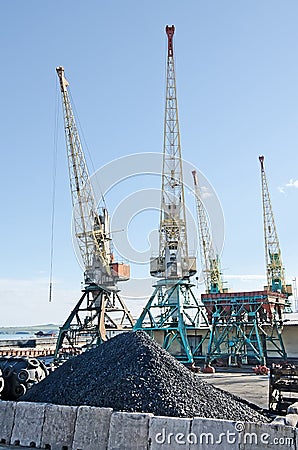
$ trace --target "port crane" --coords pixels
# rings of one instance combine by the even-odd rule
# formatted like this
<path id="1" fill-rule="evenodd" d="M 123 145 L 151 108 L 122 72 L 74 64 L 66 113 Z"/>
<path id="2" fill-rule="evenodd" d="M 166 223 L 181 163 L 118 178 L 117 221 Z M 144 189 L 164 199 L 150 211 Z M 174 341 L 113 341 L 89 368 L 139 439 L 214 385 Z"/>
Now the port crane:
<path id="1" fill-rule="evenodd" d="M 201 356 L 204 337 L 198 335 L 198 330 L 202 321 L 207 322 L 202 310 L 202 306 L 192 290 L 193 286 L 189 278 L 196 273 L 196 258 L 189 255 L 188 246 L 181 151 L 176 84 L 173 40 L 175 29 L 174 25 L 166 26 L 167 46 L 166 93 L 164 127 L 161 199 L 159 237 L 159 256 L 150 259 L 150 275 L 158 279 L 154 287 L 154 291 L 134 326 L 135 331 L 141 329 L 147 331 L 154 337 L 172 354 L 183 363 L 192 363 Z"/>
<path id="2" fill-rule="evenodd" d="M 285 312 L 292 312 L 291 304 L 288 298 L 292 293 L 292 286 L 286 284 L 285 277 L 285 272 L 282 260 L 281 251 L 272 207 L 264 164 L 264 156 L 259 156 L 259 159 L 261 167 L 262 200 L 263 210 L 264 234 L 265 242 L 265 253 L 267 277 L 267 286 L 264 288 L 273 292 L 278 292 L 286 295 Z"/>
<path id="3" fill-rule="evenodd" d="M 223 282 L 221 273 L 219 256 L 215 250 L 211 235 L 208 218 L 202 199 L 202 194 L 196 170 L 192 171 L 198 219 L 198 225 L 202 270 L 206 289 L 206 293 L 218 293 L 223 292 Z"/>
<path id="4" fill-rule="evenodd" d="M 285 277 L 280 248 L 270 198 L 264 166 L 264 157 L 260 156 L 262 187 L 265 244 L 267 272 L 267 284 L 262 291 L 240 292 L 208 292 L 200 297 L 206 309 L 211 329 L 207 353 L 207 361 L 215 361 L 220 360 L 229 365 L 256 363 L 264 365 L 270 357 L 287 358 L 286 350 L 283 342 L 282 335 L 284 312 L 290 312 L 290 305 L 288 298 L 291 293 L 291 286 L 285 284 Z"/>
<path id="5" fill-rule="evenodd" d="M 64 68 L 61 66 L 56 69 L 60 84 L 63 112 L 71 195 L 73 210 L 73 226 L 84 268 L 84 286 L 81 297 L 60 330 L 57 341 L 55 355 L 55 359 L 64 358 L 74 355 L 83 348 L 88 349 L 106 340 L 108 331 L 119 331 L 132 328 L 134 321 L 122 298 L 120 297 L 117 282 L 129 280 L 130 271 L 129 264 L 114 262 L 111 247 L 111 236 L 109 224 L 109 214 L 105 207 L 98 210 L 76 122 L 71 103 L 69 92 L 69 84 L 65 77 Z"/>

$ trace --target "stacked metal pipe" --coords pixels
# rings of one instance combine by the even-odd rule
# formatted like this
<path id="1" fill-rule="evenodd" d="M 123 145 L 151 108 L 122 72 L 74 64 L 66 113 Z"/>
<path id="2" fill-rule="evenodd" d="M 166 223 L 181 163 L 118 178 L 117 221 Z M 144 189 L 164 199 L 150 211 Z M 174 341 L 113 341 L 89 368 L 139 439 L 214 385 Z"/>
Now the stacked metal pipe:
<path id="1" fill-rule="evenodd" d="M 35 358 L 25 357 L 13 357 L 2 359 L 0 362 L 1 373 L 0 378 L 0 397 L 4 400 L 16 400 L 27 392 L 33 384 L 37 383 L 43 379 L 48 375 L 48 371 L 45 365 L 42 361 Z"/>

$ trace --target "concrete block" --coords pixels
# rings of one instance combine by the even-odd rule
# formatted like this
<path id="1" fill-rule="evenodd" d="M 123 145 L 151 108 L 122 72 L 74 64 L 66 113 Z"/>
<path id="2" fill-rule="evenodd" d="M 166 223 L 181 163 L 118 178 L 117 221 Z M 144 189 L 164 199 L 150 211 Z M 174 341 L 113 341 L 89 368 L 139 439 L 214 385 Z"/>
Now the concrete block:
<path id="1" fill-rule="evenodd" d="M 190 446 L 190 449 L 195 449 L 206 450 L 212 448 L 212 450 L 218 449 L 223 450 L 227 449 L 230 450 L 239 449 L 238 439 L 239 431 L 244 428 L 244 424 L 240 422 L 229 421 L 213 419 L 208 419 L 196 417 L 192 421 L 190 433 L 188 437 L 188 442 Z"/>
<path id="2" fill-rule="evenodd" d="M 110 430 L 108 446 L 108 450 L 144 450 L 148 448 L 149 426 L 149 420 L 152 414 L 118 412 L 114 412 L 111 417 Z"/>
<path id="3" fill-rule="evenodd" d="M 44 418 L 46 403 L 18 402 L 16 406 L 15 411 L 14 425 L 10 442 L 13 445 L 18 445 L 30 447 L 34 446 L 36 447 L 40 447 L 41 441 L 42 429 L 44 421 Z"/>
<path id="4" fill-rule="evenodd" d="M 113 410 L 110 408 L 100 408 L 88 406 L 81 406 L 78 408 L 72 450 L 106 450 L 108 444 L 110 421 Z"/>
<path id="5" fill-rule="evenodd" d="M 264 450 L 275 449 L 275 450 L 280 449 L 294 450 L 296 448 L 295 439 L 295 430 L 291 427 L 280 424 L 276 424 L 250 423 L 246 423 L 244 431 L 240 434 L 240 450 L 253 450 L 260 449 Z"/>
<path id="6" fill-rule="evenodd" d="M 298 402 L 296 402 L 294 403 L 288 407 L 287 412 L 289 414 L 298 414 Z"/>
<path id="7" fill-rule="evenodd" d="M 149 446 L 150 450 L 160 450 L 161 448 L 164 450 L 187 450 L 191 448 L 188 440 L 190 433 L 192 419 L 171 417 L 153 416 L 149 422 Z"/>
<path id="8" fill-rule="evenodd" d="M 45 419 L 42 433 L 41 446 L 43 448 L 49 448 L 52 450 L 68 450 L 72 448 L 75 426 L 77 411 L 78 407 L 48 404 L 45 409 Z"/>
<path id="9" fill-rule="evenodd" d="M 298 414 L 287 414 L 285 417 L 286 425 L 291 426 L 295 428 L 297 426 L 298 420 Z"/>
<path id="10" fill-rule="evenodd" d="M 11 439 L 12 432 L 14 423 L 15 410 L 16 406 L 16 402 L 8 401 L 0 401 L 0 442 L 4 444 L 9 444 Z"/>

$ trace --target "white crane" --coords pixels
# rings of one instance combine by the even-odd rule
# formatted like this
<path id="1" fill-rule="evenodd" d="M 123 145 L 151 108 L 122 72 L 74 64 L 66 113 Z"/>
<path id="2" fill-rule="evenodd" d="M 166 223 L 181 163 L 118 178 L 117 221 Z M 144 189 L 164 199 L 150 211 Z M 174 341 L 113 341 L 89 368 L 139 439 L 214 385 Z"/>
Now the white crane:
<path id="1" fill-rule="evenodd" d="M 64 122 L 71 195 L 73 210 L 73 218 L 74 230 L 85 269 L 84 274 L 84 284 L 83 295 L 60 330 L 56 348 L 56 358 L 63 353 L 68 354 L 75 354 L 79 345 L 83 343 L 86 349 L 106 340 L 106 330 L 121 330 L 133 327 L 133 319 L 124 302 L 119 295 L 119 290 L 117 286 L 117 281 L 125 281 L 129 279 L 129 265 L 121 263 L 113 262 L 113 257 L 110 246 L 111 242 L 109 226 L 109 216 L 106 208 L 102 208 L 99 214 L 79 134 L 71 104 L 68 88 L 69 84 L 64 75 L 64 68 L 60 66 L 56 69 L 60 84 L 64 117 Z"/>

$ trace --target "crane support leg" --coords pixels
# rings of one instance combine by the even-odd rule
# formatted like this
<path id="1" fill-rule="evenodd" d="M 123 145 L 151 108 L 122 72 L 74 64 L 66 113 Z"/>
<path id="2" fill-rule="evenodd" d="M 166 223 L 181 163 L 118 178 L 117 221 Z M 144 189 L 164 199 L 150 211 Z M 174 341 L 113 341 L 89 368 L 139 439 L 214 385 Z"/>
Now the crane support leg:
<path id="1" fill-rule="evenodd" d="M 124 302 L 121 298 L 117 290 L 109 290 L 100 286 L 92 285 L 85 289 L 80 299 L 65 322 L 60 329 L 59 335 L 57 340 L 55 354 L 55 360 L 59 361 L 75 355 L 79 353 L 84 349 L 89 349 L 101 343 L 107 339 L 109 333 L 120 331 L 127 331 L 132 329 L 134 322 L 132 317 Z"/>
<path id="2" fill-rule="evenodd" d="M 202 352 L 202 344 L 208 338 L 209 328 L 203 306 L 201 306 L 192 291 L 193 284 L 186 280 L 177 280 L 174 285 L 172 279 L 170 283 L 167 279 L 158 281 L 153 293 L 134 326 L 134 330 L 142 330 L 147 332 L 153 337 L 170 353 L 183 363 L 190 364 L 196 361 L 203 359 Z M 205 333 L 192 344 L 192 340 L 201 330 L 201 325 L 206 325 Z"/>

